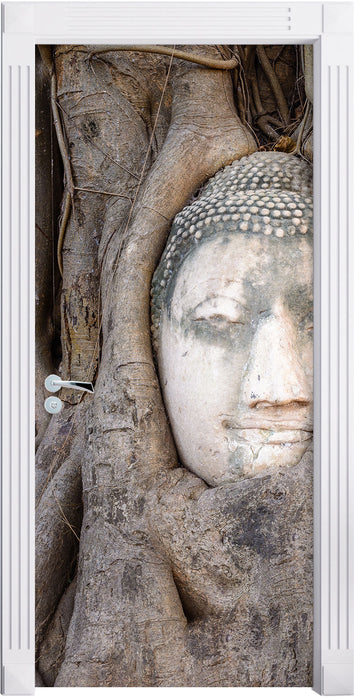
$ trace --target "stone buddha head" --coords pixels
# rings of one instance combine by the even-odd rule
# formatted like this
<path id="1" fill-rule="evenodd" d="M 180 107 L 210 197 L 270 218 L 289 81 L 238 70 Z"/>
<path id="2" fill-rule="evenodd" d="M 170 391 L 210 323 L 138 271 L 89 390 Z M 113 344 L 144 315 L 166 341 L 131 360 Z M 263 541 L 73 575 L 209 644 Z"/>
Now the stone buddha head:
<path id="1" fill-rule="evenodd" d="M 251 477 L 265 471 L 297 465 L 312 440 L 313 316 L 312 174 L 307 164 L 293 156 L 279 153 L 255 153 L 228 166 L 209 181 L 195 201 L 176 215 L 165 250 L 154 276 L 152 287 L 152 333 L 163 396 L 181 463 L 212 486 Z"/>

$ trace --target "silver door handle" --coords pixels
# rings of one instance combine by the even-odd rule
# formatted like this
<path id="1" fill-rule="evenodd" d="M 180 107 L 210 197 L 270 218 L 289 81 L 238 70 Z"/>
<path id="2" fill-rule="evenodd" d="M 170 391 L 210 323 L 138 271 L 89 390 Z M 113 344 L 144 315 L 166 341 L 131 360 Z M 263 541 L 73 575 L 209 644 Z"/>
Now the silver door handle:
<path id="1" fill-rule="evenodd" d="M 59 376 L 55 375 L 48 375 L 45 381 L 45 387 L 48 391 L 53 393 L 59 391 L 60 388 L 67 388 L 81 391 L 85 392 L 94 393 L 93 386 L 91 382 L 85 382 L 70 380 L 62 380 Z"/>
<path id="2" fill-rule="evenodd" d="M 59 391 L 59 389 L 63 387 L 84 392 L 94 393 L 92 382 L 84 382 L 69 380 L 62 380 L 58 375 L 49 375 L 45 380 L 45 388 L 52 393 Z M 44 406 L 46 411 L 51 414 L 56 414 L 60 412 L 63 406 L 62 401 L 57 397 L 49 396 L 45 401 Z"/>

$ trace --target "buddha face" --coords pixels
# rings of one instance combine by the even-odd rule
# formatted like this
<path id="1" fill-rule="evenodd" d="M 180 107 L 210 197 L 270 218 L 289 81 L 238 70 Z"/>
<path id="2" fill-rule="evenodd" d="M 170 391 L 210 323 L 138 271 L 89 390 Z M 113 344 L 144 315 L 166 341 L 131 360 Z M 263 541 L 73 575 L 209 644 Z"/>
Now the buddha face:
<path id="1" fill-rule="evenodd" d="M 175 277 L 161 318 L 158 359 L 159 373 L 166 407 L 182 464 L 213 486 L 254 476 L 264 470 L 293 466 L 299 462 L 312 439 L 313 327 L 313 261 L 311 240 L 307 235 L 281 238 L 232 233 L 200 241 L 199 246 L 186 257 Z"/>

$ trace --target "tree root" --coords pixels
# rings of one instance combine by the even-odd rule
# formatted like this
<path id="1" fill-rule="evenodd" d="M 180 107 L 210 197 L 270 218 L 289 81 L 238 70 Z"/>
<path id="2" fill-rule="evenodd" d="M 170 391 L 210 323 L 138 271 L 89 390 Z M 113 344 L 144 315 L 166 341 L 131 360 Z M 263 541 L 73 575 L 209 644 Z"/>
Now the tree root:
<path id="1" fill-rule="evenodd" d="M 86 403 L 79 406 L 65 406 L 59 415 L 52 416 L 46 432 L 36 453 L 36 508 L 38 508 L 41 500 L 45 493 L 48 486 L 58 470 L 69 456 L 72 444 L 80 431 L 89 399 L 86 398 Z"/>
<path id="2" fill-rule="evenodd" d="M 298 130 L 296 145 L 295 149 L 294 154 L 301 154 L 303 149 L 303 145 L 305 140 L 304 135 L 305 129 L 309 122 L 311 126 L 311 114 L 312 106 L 309 100 L 307 98 L 304 114 L 302 121 Z"/>
<path id="3" fill-rule="evenodd" d="M 46 686 L 40 674 L 36 668 L 35 675 L 35 687 L 46 687 Z"/>
<path id="4" fill-rule="evenodd" d="M 257 48 L 257 56 L 272 89 L 279 109 L 280 114 L 284 122 L 286 124 L 289 116 L 289 108 L 283 92 L 279 81 L 266 54 L 264 47 L 259 45 Z"/>
<path id="5" fill-rule="evenodd" d="M 224 72 L 206 71 L 182 65 L 174 74 L 172 119 L 163 147 L 139 190 L 125 228 L 115 231 L 105 251 L 101 274 L 103 333 L 102 357 L 88 427 L 92 432 L 85 447 L 82 468 L 84 507 L 75 607 L 67 638 L 65 658 L 55 685 L 138 685 L 171 684 L 171 677 L 182 684 L 185 676 L 183 644 L 186 621 L 169 566 L 150 546 L 144 509 L 146 491 L 159 473 L 177 466 L 177 459 L 153 363 L 149 327 L 149 307 L 151 278 L 166 241 L 171 220 L 201 184 L 223 166 L 255 150 L 255 141 L 241 122 L 233 105 L 231 76 Z M 176 650 L 175 659 L 176 667 L 172 674 L 166 661 L 172 642 Z M 149 649 L 149 658 L 144 656 L 144 649 Z"/>
<path id="6" fill-rule="evenodd" d="M 42 640 L 49 622 L 55 611 L 58 602 L 69 580 L 76 557 L 78 548 L 77 540 L 80 529 L 82 513 L 81 493 L 82 489 L 80 468 L 81 452 L 81 441 L 72 450 L 70 458 L 66 460 L 47 487 L 36 513 L 36 631 L 37 649 Z"/>
<path id="7" fill-rule="evenodd" d="M 62 260 L 61 253 L 67 225 L 72 207 L 74 212 L 74 185 L 70 161 L 58 108 L 57 93 L 57 80 L 50 47 L 41 45 L 39 48 L 42 58 L 49 72 L 51 79 L 51 104 L 54 124 L 58 143 L 62 159 L 65 176 L 65 185 L 67 192 L 66 194 L 59 234 L 57 249 L 58 266 L 60 271 L 61 276 L 63 276 Z"/>
<path id="8" fill-rule="evenodd" d="M 76 577 L 68 586 L 64 592 L 39 650 L 38 664 L 38 668 L 44 686 L 54 686 L 57 675 L 64 658 L 66 638 L 74 606 L 76 587 Z"/>
<path id="9" fill-rule="evenodd" d="M 255 110 L 254 111 L 253 119 L 256 122 L 263 133 L 273 140 L 278 140 L 279 134 L 272 128 L 271 124 L 273 120 L 272 117 L 265 112 L 262 104 L 259 92 L 258 85 L 255 73 L 251 76 L 251 85 Z"/>
<path id="10" fill-rule="evenodd" d="M 150 53 L 171 56 L 175 58 L 185 60 L 211 69 L 232 70 L 238 65 L 238 61 L 236 57 L 229 59 L 213 59 L 209 57 L 198 55 L 166 46 L 150 45 L 120 45 L 116 46 L 104 46 L 89 53 L 87 60 L 91 60 L 95 56 L 104 53 L 119 51 L 132 51 Z"/>
<path id="11" fill-rule="evenodd" d="M 60 223 L 59 233 L 57 247 L 57 261 L 59 270 L 62 277 L 63 277 L 62 249 L 63 245 L 68 222 L 70 216 L 71 210 L 71 196 L 69 191 L 67 191 L 64 199 L 64 203 L 63 212 Z"/>

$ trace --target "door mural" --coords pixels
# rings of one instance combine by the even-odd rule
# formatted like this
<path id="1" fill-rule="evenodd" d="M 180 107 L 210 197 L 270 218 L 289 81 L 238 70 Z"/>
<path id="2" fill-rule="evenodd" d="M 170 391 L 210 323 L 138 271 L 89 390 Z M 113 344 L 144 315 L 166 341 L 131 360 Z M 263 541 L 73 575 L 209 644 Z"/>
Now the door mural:
<path id="1" fill-rule="evenodd" d="M 37 686 L 312 686 L 312 517 L 313 427 L 312 46 L 62 46 L 38 46 L 36 96 L 36 594 Z"/>

